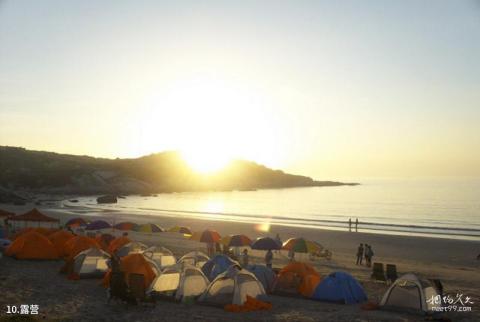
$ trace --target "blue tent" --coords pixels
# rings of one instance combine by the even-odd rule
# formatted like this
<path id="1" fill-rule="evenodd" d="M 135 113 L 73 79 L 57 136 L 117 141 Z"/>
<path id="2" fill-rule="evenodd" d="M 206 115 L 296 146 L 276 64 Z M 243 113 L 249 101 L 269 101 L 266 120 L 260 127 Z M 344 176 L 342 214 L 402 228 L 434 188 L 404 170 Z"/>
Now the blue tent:
<path id="1" fill-rule="evenodd" d="M 353 304 L 363 302 L 367 300 L 367 296 L 363 288 L 356 279 L 349 274 L 344 272 L 334 272 L 322 280 L 316 288 L 312 296 L 313 299 L 348 304 Z"/>
<path id="2" fill-rule="evenodd" d="M 6 239 L 4 239 L 0 238 L 0 248 L 7 248 L 12 242 L 10 240 Z"/>
<path id="3" fill-rule="evenodd" d="M 205 263 L 202 267 L 202 271 L 209 280 L 212 281 L 220 274 L 226 271 L 230 266 L 235 265 L 240 265 L 229 257 L 224 255 L 217 255 Z"/>
<path id="4" fill-rule="evenodd" d="M 88 224 L 85 229 L 88 230 L 98 230 L 102 229 L 111 228 L 112 226 L 107 222 L 103 220 L 97 220 Z"/>
<path id="5" fill-rule="evenodd" d="M 263 265 L 258 265 L 252 264 L 254 265 L 248 265 L 247 270 L 253 273 L 256 277 L 262 284 L 264 288 L 267 293 L 273 290 L 273 285 L 276 278 L 276 276 L 273 270 Z"/>

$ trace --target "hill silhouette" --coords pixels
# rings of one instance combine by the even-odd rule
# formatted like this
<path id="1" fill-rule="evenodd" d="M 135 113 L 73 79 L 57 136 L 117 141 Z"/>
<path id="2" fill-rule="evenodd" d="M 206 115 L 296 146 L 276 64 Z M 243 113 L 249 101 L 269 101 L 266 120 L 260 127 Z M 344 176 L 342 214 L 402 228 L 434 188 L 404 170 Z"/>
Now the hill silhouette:
<path id="1" fill-rule="evenodd" d="M 274 170 L 250 161 L 236 160 L 229 163 L 224 169 L 209 175 L 202 175 L 192 170 L 178 152 L 171 151 L 159 153 L 132 159 L 110 159 L 28 150 L 23 148 L 2 146 L 0 150 L 0 185 L 4 190 L 13 191 L 21 190 L 46 193 L 79 194 L 110 193 L 121 194 L 175 192 L 191 191 L 246 190 L 268 188 L 274 188 L 347 185 L 347 183 L 328 181 L 317 181 L 305 176 L 288 174 L 278 170 Z"/>

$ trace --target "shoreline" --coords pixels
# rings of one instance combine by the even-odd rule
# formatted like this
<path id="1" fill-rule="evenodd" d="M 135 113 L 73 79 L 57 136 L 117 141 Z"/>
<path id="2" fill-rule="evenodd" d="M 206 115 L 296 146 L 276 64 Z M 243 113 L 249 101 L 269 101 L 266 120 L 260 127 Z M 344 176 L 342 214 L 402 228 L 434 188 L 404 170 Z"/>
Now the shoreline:
<path id="1" fill-rule="evenodd" d="M 69 219 L 75 217 L 92 217 L 106 220 L 112 223 L 118 223 L 122 221 L 129 221 L 139 223 L 153 222 L 167 229 L 176 225 L 187 226 L 194 231 L 199 231 L 209 228 L 217 230 L 221 235 L 234 234 L 244 234 L 250 237 L 274 236 L 278 233 L 284 241 L 289 238 L 300 237 L 317 241 L 327 248 L 345 253 L 353 253 L 359 243 L 377 244 L 384 258 L 394 248 L 394 253 L 403 257 L 422 261 L 426 259 L 421 256 L 412 256 L 413 254 L 408 254 L 410 247 L 417 247 L 421 245 L 430 252 L 435 252 L 441 249 L 448 249 L 455 248 L 457 264 L 471 265 L 480 251 L 480 240 L 454 239 L 426 236 L 395 235 L 391 234 L 366 232 L 361 229 L 357 232 L 351 231 L 330 229 L 288 226 L 284 225 L 251 223 L 222 220 L 214 218 L 199 218 L 179 217 L 172 214 L 158 214 L 150 215 L 125 212 L 114 209 L 97 212 L 89 208 L 77 209 L 47 206 L 37 206 L 39 210 L 53 217 L 60 219 L 61 226 Z M 32 206 L 13 206 L 1 207 L 5 210 L 17 213 L 22 213 L 30 210 Z M 452 264 L 452 259 L 446 255 L 443 261 L 437 258 L 438 263 Z M 389 251 L 382 251 L 387 242 Z"/>
<path id="2" fill-rule="evenodd" d="M 267 223 L 274 225 L 296 228 L 302 228 L 343 231 L 348 231 L 348 221 L 342 220 L 293 217 L 275 215 L 225 212 L 205 211 L 174 209 L 166 209 L 145 207 L 123 206 L 118 206 L 118 204 L 98 204 L 92 200 L 93 203 L 88 203 L 84 201 L 84 206 L 80 203 L 71 203 L 68 199 L 58 201 L 63 205 L 59 208 L 66 208 L 74 211 L 83 208 L 88 211 L 100 213 L 105 212 L 118 212 L 125 213 L 137 216 L 144 216 L 148 213 L 148 218 L 155 217 L 165 217 L 180 216 L 193 219 L 203 219 L 241 223 L 255 223 L 260 224 Z M 418 224 L 409 224 L 365 221 L 361 220 L 359 224 L 359 230 L 366 233 L 381 234 L 397 236 L 407 236 L 437 238 L 457 240 L 469 240 L 480 241 L 480 229 L 460 226 L 458 227 L 430 226 Z M 87 197 L 79 197 L 80 201 L 87 199 L 96 198 L 96 195 Z M 352 231 L 354 231 L 354 222 L 352 221 Z M 145 198 L 145 196 L 131 196 L 134 197 Z"/>

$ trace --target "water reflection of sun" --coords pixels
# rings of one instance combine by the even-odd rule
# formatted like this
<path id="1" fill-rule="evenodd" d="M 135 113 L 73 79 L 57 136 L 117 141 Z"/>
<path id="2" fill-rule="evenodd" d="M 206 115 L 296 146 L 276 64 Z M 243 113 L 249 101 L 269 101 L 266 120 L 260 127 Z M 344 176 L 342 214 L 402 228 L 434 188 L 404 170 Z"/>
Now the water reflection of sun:
<path id="1" fill-rule="evenodd" d="M 204 206 L 202 208 L 203 211 L 209 213 L 223 213 L 224 209 L 224 205 L 222 201 L 214 200 L 208 200 Z"/>

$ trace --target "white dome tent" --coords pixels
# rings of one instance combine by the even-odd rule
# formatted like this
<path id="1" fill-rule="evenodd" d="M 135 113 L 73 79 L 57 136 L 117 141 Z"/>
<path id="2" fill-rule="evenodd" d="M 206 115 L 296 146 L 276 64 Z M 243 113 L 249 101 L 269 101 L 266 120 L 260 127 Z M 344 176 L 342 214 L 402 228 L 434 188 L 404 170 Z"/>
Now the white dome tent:
<path id="1" fill-rule="evenodd" d="M 76 256 L 74 258 L 73 268 L 73 272 L 77 274 L 81 278 L 89 278 L 102 277 L 108 269 L 107 263 L 110 258 L 109 254 L 97 248 L 91 248 L 81 252 Z"/>
<path id="2" fill-rule="evenodd" d="M 147 249 L 149 247 L 144 244 L 140 242 L 130 242 L 120 247 L 115 253 L 117 256 L 122 257 L 129 255 L 127 254 L 136 253 L 141 253 Z"/>
<path id="3" fill-rule="evenodd" d="M 162 269 L 166 267 L 171 266 L 176 264 L 176 260 L 171 251 L 164 247 L 155 246 L 151 246 L 142 252 L 143 255 L 148 258 L 156 262 L 158 266 Z"/>
<path id="4" fill-rule="evenodd" d="M 262 299 L 266 298 L 266 294 L 261 282 L 260 283 L 254 274 L 236 265 L 232 265 L 229 269 L 215 278 L 204 292 L 199 299 L 199 302 L 212 305 L 223 306 L 227 304 L 232 304 L 243 305 L 246 300 L 247 295 L 254 298 L 258 298 Z"/>
<path id="5" fill-rule="evenodd" d="M 188 265 L 177 265 L 168 267 L 162 271 L 152 283 L 148 291 L 149 295 L 157 295 L 174 296 L 176 300 L 181 300 L 188 297 L 195 297 L 201 295 L 205 290 L 209 284 L 208 280 L 200 269 L 194 266 Z"/>
<path id="6" fill-rule="evenodd" d="M 202 268 L 205 263 L 211 259 L 204 253 L 200 251 L 192 251 L 182 256 L 178 261 L 178 263 L 187 264 L 195 266 L 199 268 Z"/>
<path id="7" fill-rule="evenodd" d="M 429 280 L 422 280 L 413 274 L 405 274 L 396 280 L 385 293 L 380 303 L 380 307 L 388 309 L 388 308 L 429 313 L 434 313 L 434 307 L 440 307 L 443 305 L 441 292 L 435 284 Z"/>

